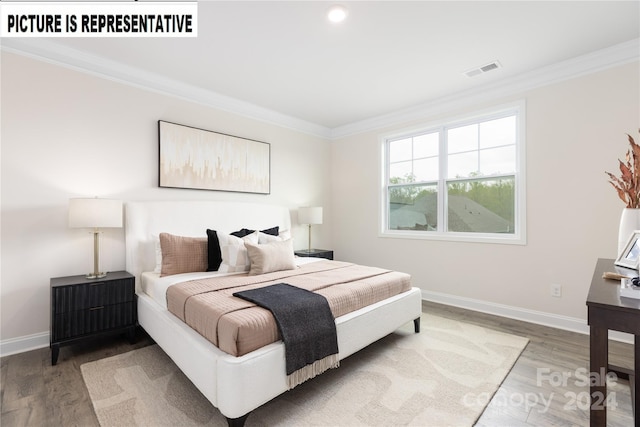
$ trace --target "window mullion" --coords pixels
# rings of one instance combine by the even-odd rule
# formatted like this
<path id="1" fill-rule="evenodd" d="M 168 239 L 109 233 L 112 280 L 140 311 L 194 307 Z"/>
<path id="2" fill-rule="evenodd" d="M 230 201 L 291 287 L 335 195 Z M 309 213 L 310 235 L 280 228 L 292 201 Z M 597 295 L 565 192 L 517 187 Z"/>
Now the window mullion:
<path id="1" fill-rule="evenodd" d="M 447 209 L 446 184 L 446 180 L 448 173 L 448 153 L 446 133 L 446 128 L 442 127 L 439 131 L 439 150 L 440 154 L 439 159 L 439 171 L 440 171 L 438 183 L 438 193 L 437 201 L 438 206 L 437 213 L 438 211 L 437 231 L 441 233 L 446 232 L 448 226 L 447 223 L 447 217 L 446 213 Z"/>
<path id="2" fill-rule="evenodd" d="M 411 171 L 412 177 L 415 177 L 416 176 L 415 171 L 415 154 L 414 143 L 414 139 L 412 136 L 411 141 Z"/>
<path id="3" fill-rule="evenodd" d="M 480 148 L 481 142 L 480 143 L 481 134 L 481 130 L 480 132 L 481 127 L 480 124 L 477 124 L 477 166 L 476 170 L 478 174 L 480 174 L 481 168 L 481 161 Z"/>

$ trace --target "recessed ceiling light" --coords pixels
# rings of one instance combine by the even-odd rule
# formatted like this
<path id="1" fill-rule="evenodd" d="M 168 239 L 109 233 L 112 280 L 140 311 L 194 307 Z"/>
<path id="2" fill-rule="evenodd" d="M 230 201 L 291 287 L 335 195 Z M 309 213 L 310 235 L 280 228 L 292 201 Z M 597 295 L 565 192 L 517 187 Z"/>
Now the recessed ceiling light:
<path id="1" fill-rule="evenodd" d="M 327 16 L 330 21 L 334 23 L 338 23 L 344 21 L 346 18 L 348 13 L 346 8 L 341 5 L 334 5 L 327 11 Z"/>

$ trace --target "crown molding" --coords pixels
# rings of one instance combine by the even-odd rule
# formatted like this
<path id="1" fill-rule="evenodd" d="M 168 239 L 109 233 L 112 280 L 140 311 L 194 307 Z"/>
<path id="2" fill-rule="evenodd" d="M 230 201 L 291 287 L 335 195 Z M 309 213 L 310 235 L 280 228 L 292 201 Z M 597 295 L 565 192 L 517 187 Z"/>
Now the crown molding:
<path id="1" fill-rule="evenodd" d="M 6 38 L 1 41 L 1 50 L 22 55 L 139 88 L 172 96 L 254 119 L 330 140 L 338 139 L 357 134 L 376 130 L 451 111 L 471 105 L 496 99 L 633 62 L 640 59 L 640 39 L 636 39 L 555 64 L 433 100 L 416 106 L 341 126 L 332 129 L 211 91 L 204 90 L 195 86 L 82 52 L 45 39 L 29 38 Z"/>
<path id="2" fill-rule="evenodd" d="M 369 118 L 364 120 L 333 128 L 331 132 L 331 139 L 337 139 L 361 133 L 378 130 L 395 125 L 425 118 L 431 115 L 445 113 L 468 106 L 509 96 L 518 94 L 526 91 L 619 66 L 640 60 L 640 39 L 635 39 L 630 41 L 531 71 L 515 76 L 443 97 L 412 107 L 387 114 Z"/>
<path id="3" fill-rule="evenodd" d="M 2 50 L 83 72 L 120 83 L 155 92 L 179 98 L 261 121 L 296 130 L 308 134 L 326 139 L 330 138 L 331 130 L 330 128 L 313 123 L 253 104 L 169 78 L 97 56 L 85 53 L 76 49 L 70 48 L 48 40 L 35 38 L 6 38 L 1 41 Z"/>

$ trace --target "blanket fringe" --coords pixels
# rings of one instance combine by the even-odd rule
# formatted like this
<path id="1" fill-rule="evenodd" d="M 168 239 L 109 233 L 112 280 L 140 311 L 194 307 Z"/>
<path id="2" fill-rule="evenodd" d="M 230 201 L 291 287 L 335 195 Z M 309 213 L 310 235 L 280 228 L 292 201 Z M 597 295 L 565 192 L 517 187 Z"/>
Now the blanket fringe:
<path id="1" fill-rule="evenodd" d="M 311 364 L 309 364 L 287 376 L 287 382 L 289 390 L 306 381 L 326 371 L 326 370 L 336 368 L 340 366 L 340 361 L 337 353 L 318 360 L 317 360 Z"/>

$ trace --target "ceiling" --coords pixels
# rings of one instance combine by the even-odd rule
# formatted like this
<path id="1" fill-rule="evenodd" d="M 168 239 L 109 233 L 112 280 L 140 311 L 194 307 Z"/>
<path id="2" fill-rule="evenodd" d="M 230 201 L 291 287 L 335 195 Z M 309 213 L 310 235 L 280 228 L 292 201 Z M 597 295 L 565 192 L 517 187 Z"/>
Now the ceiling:
<path id="1" fill-rule="evenodd" d="M 527 73 L 640 38 L 640 1 L 410 1 L 340 2 L 348 8 L 349 16 L 340 25 L 327 22 L 326 13 L 333 2 L 296 1 L 290 2 L 262 1 L 205 2 L 199 1 L 198 38 L 55 38 L 46 42 L 91 62 L 125 67 L 130 75 L 136 74 L 160 81 L 165 85 L 185 85 L 191 90 L 221 97 L 230 103 L 237 102 L 316 125 L 320 128 L 333 129 L 426 104 L 457 94 L 500 83 Z M 501 68 L 470 78 L 464 72 L 497 60 Z"/>

